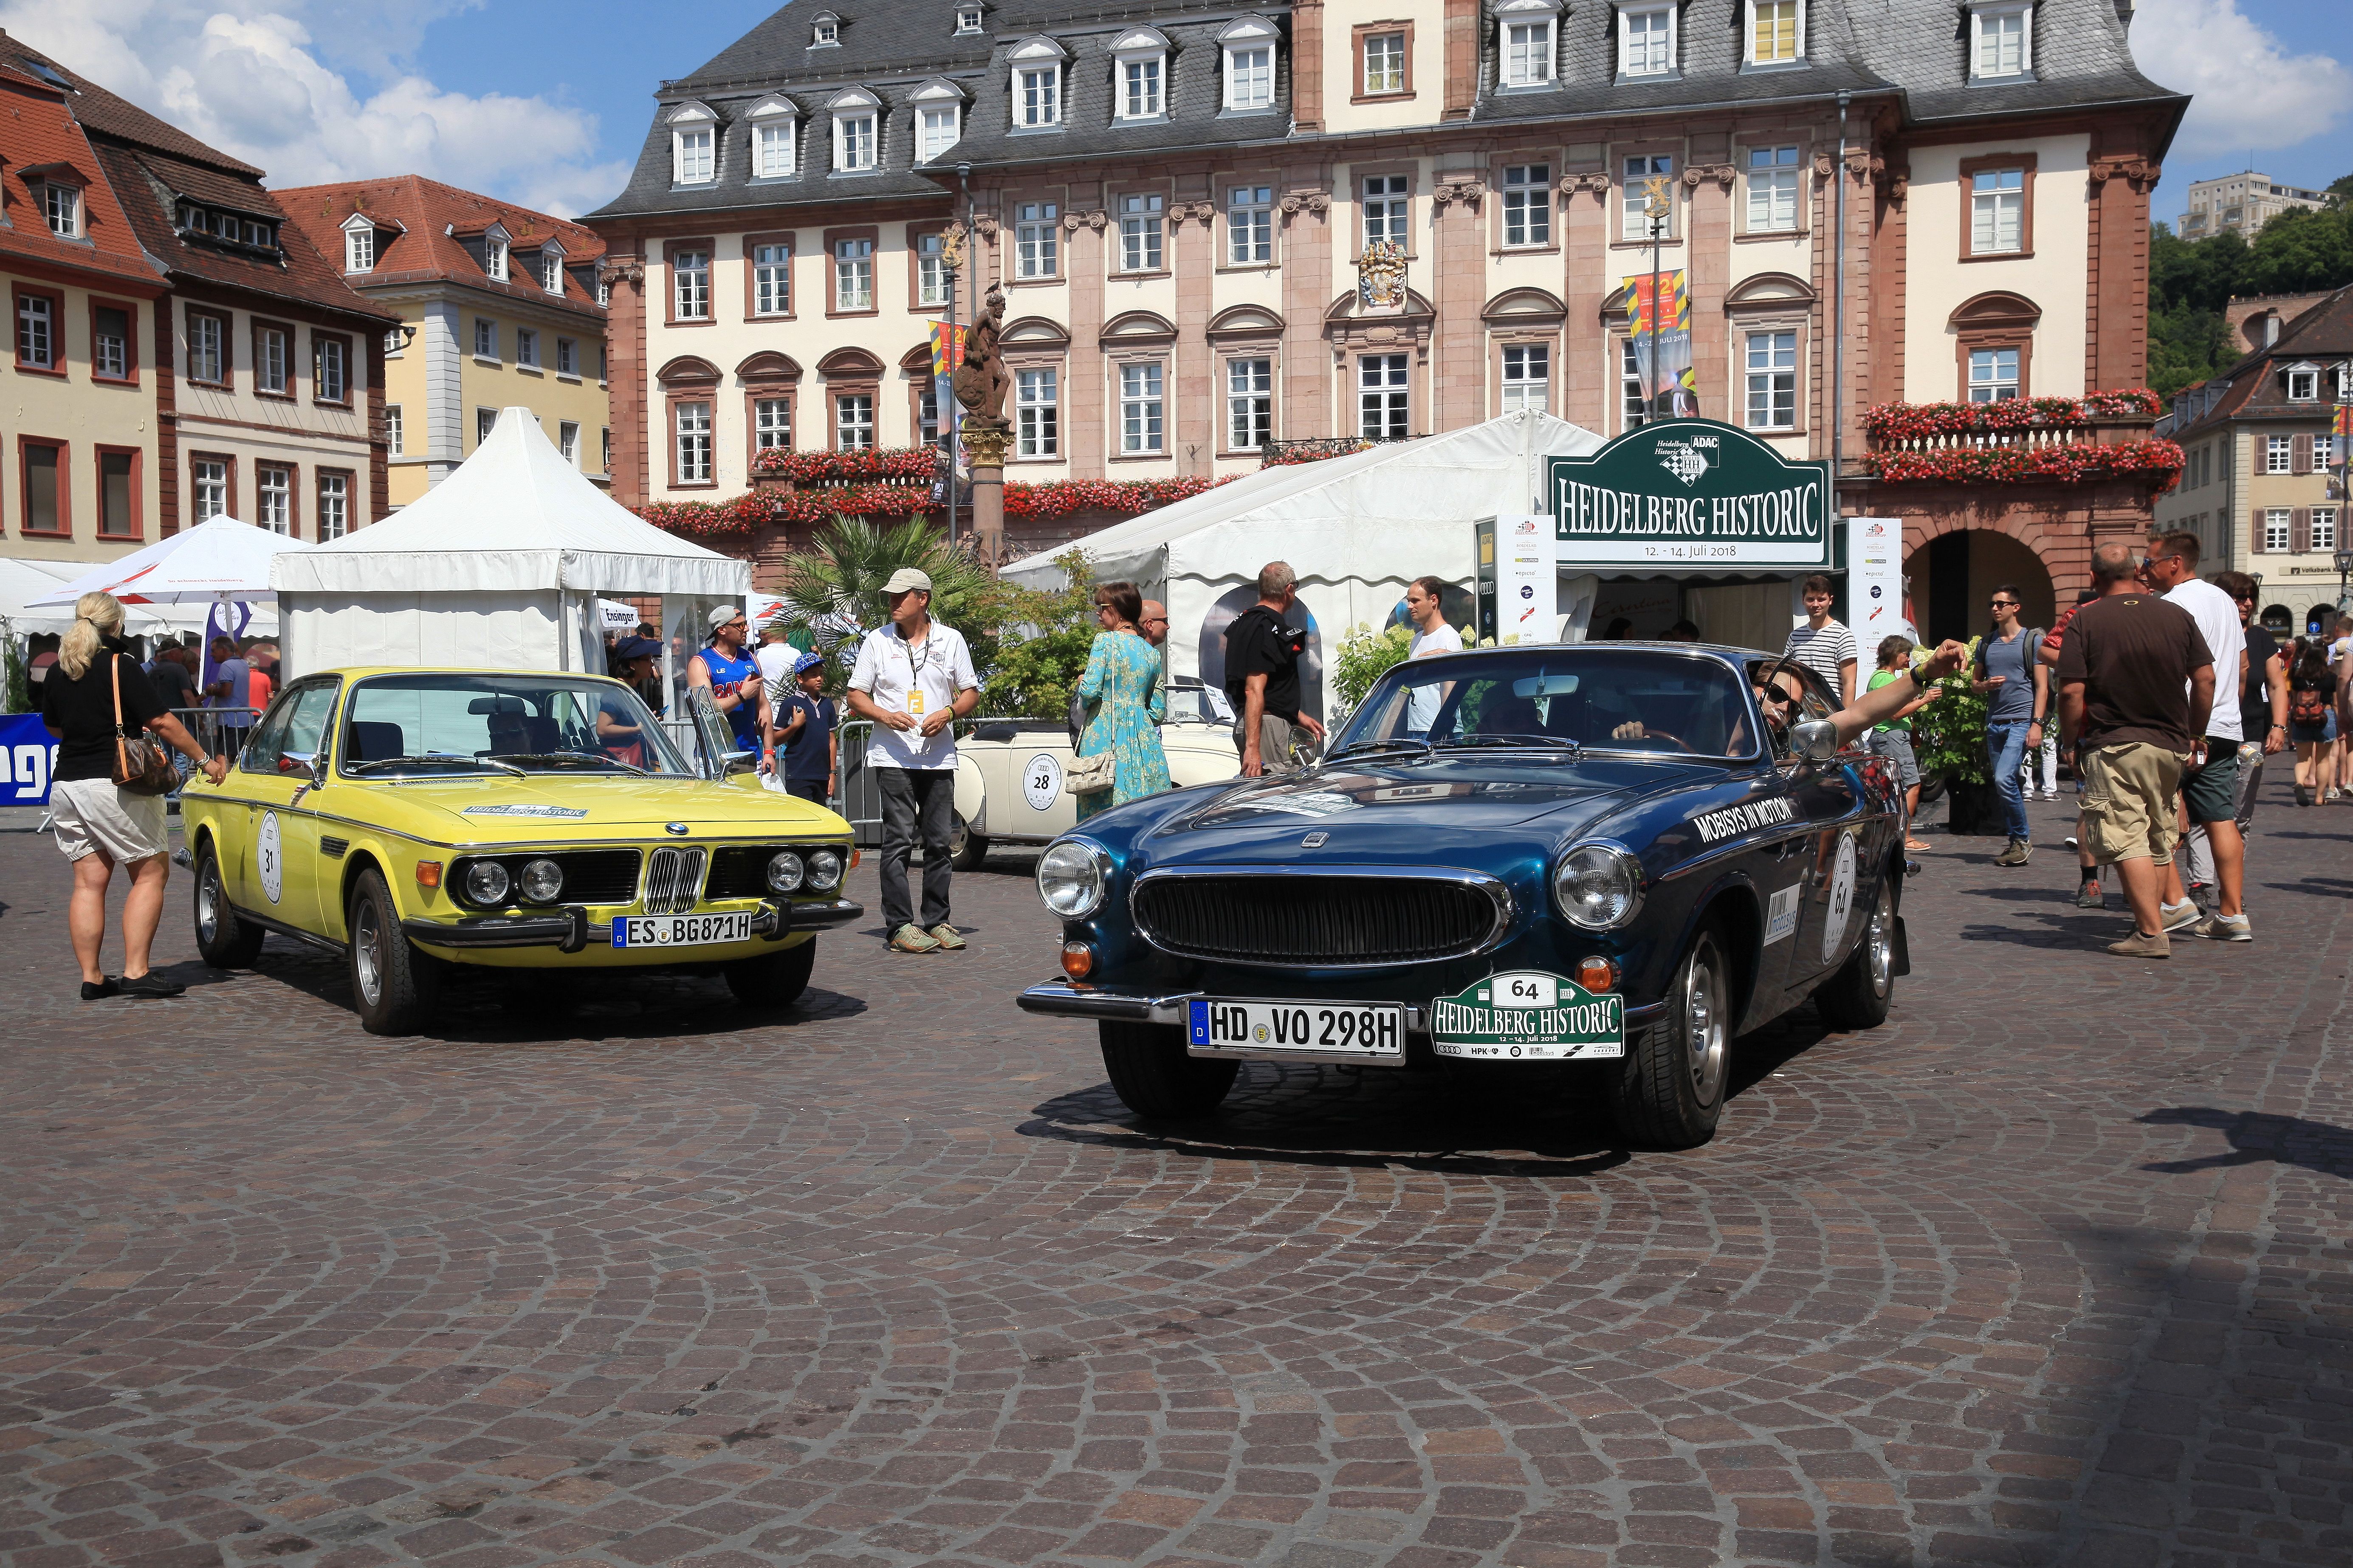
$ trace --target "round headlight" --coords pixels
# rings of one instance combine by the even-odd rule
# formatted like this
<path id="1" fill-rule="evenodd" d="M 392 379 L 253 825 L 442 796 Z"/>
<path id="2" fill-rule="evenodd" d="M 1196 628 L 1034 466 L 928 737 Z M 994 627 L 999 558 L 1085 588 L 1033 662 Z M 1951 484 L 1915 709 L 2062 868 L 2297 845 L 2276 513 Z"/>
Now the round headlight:
<path id="1" fill-rule="evenodd" d="M 1586 845 L 1571 850 L 1560 862 L 1553 874 L 1553 888 L 1559 913 L 1573 924 L 1590 931 L 1610 930 L 1628 921 L 1640 905 L 1642 879 L 1640 863 L 1624 850 L 1603 845 Z"/>
<path id="2" fill-rule="evenodd" d="M 812 888 L 822 890 L 833 889 L 839 884 L 842 877 L 842 859 L 840 854 L 828 849 L 820 849 L 810 854 L 807 859 L 808 883 Z"/>
<path id="3" fill-rule="evenodd" d="M 800 856 L 790 850 L 783 850 L 775 855 L 768 863 L 765 874 L 767 887 L 774 892 L 785 894 L 798 890 L 805 879 L 804 866 Z"/>
<path id="4" fill-rule="evenodd" d="M 1107 858 L 1096 847 L 1079 840 L 1062 840 L 1052 845 L 1039 857 L 1035 879 L 1042 900 L 1050 911 L 1067 919 L 1083 918 L 1093 913 L 1103 902 L 1108 873 Z"/>
<path id="5" fill-rule="evenodd" d="M 477 860 L 467 869 L 465 884 L 469 900 L 480 905 L 500 905 L 506 902 L 512 879 L 505 867 L 496 860 Z"/>
<path id="6" fill-rule="evenodd" d="M 531 902 L 543 904 L 554 902 L 563 889 L 563 877 L 560 867 L 551 859 L 542 858 L 530 860 L 522 869 L 520 884 L 524 899 Z"/>

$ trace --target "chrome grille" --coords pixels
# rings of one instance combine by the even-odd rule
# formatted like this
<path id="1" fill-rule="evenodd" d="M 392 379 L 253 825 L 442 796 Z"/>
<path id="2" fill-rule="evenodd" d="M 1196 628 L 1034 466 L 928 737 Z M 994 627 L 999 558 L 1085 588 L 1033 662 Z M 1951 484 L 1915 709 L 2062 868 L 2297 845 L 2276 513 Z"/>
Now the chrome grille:
<path id="1" fill-rule="evenodd" d="M 660 847 L 649 852 L 643 907 L 649 914 L 671 914 L 691 912 L 698 900 L 707 855 L 702 847 Z"/>
<path id="2" fill-rule="evenodd" d="M 1476 953 L 1500 939 L 1510 923 L 1511 900 L 1502 884 L 1470 872 L 1422 873 L 1388 868 L 1339 875 L 1299 874 L 1282 868 L 1253 867 L 1207 872 L 1155 872 L 1138 880 L 1130 905 L 1138 931 L 1155 947 L 1178 956 L 1243 964 L 1295 967 L 1366 967 L 1440 961 Z"/>

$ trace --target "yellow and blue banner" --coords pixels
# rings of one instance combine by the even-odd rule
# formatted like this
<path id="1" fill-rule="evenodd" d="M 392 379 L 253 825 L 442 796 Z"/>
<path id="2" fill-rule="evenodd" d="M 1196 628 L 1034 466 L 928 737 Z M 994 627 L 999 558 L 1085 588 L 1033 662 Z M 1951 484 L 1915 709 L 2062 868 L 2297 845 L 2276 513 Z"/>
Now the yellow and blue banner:
<path id="1" fill-rule="evenodd" d="M 963 356 L 962 327 L 943 321 L 933 321 L 929 327 L 932 369 L 934 378 L 944 380 L 961 363 Z"/>
<path id="2" fill-rule="evenodd" d="M 1633 346 L 1646 405 L 1651 418 L 1696 416 L 1700 412 L 1692 352 L 1692 297 L 1686 270 L 1639 274 L 1625 279 L 1629 338 Z"/>

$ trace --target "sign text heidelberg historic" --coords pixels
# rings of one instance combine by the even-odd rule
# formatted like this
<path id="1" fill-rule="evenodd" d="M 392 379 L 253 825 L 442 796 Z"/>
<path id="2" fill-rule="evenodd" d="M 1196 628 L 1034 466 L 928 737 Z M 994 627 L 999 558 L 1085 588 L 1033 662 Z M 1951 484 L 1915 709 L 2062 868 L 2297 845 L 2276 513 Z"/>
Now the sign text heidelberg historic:
<path id="1" fill-rule="evenodd" d="M 1829 565 L 1831 559 L 1831 491 L 1828 463 L 1788 460 L 1775 448 L 1736 426 L 1709 420 L 1678 418 L 1636 428 L 1591 454 L 1547 459 L 1547 502 L 1555 520 L 1558 555 L 1563 562 L 1630 563 L 1665 568 Z"/>

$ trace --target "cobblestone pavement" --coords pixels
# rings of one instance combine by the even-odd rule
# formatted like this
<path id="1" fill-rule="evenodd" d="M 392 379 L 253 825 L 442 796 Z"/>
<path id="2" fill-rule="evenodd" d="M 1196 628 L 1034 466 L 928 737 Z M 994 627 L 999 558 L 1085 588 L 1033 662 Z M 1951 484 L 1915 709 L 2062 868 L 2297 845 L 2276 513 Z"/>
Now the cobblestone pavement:
<path id="1" fill-rule="evenodd" d="M 1846 1037 L 1800 1016 L 1739 1046 L 1739 1090 L 1715 1142 L 1692 1154 L 1627 1153 L 1576 1110 L 1382 1070 L 1251 1068 L 1224 1120 L 1180 1138 L 1138 1131 L 1108 1092 L 1086 1028 L 1019 1016 L 1012 992 L 1048 969 L 1052 934 L 1015 856 L 956 880 L 968 954 L 885 959 L 875 932 L 828 938 L 807 1005 L 762 1017 L 701 980 L 612 984 L 575 1005 L 470 984 L 436 1038 L 387 1043 L 356 1029 L 339 965 L 270 942 L 258 973 L 216 978 L 194 963 L 179 877 L 163 952 L 195 988 L 178 1003 L 79 1005 L 59 925 L 68 878 L 49 840 L 0 832 L 0 930 L 11 1016 L 0 1068 L 0 1556 L 13 1568 L 81 1564 L 2347 1564 L 2353 1474 L 2353 809 L 2295 810 L 2274 781 L 2251 877 L 2255 946 L 2180 942 L 2165 965 L 2100 954 L 2122 921 L 2073 909 L 2063 806 L 2036 806 L 2042 854 L 2019 873 L 1988 864 L 1998 841 L 1933 838 L 1907 906 L 1915 967 L 1888 1026 Z"/>

